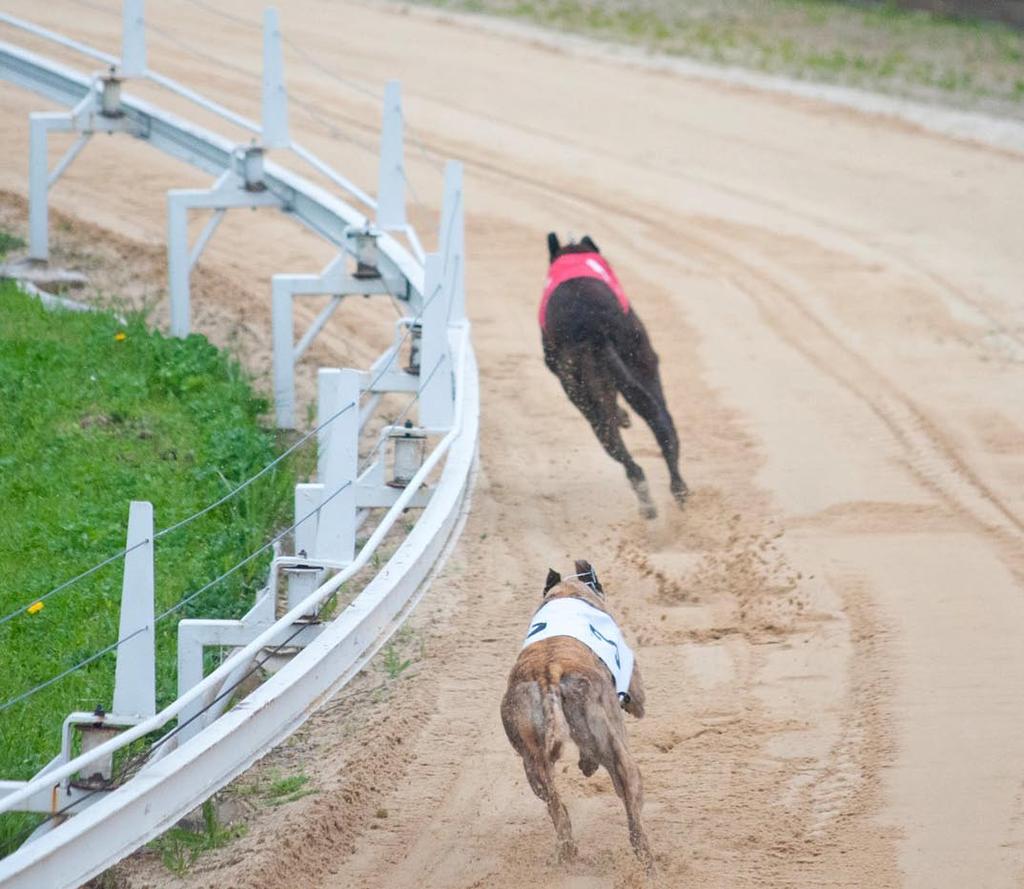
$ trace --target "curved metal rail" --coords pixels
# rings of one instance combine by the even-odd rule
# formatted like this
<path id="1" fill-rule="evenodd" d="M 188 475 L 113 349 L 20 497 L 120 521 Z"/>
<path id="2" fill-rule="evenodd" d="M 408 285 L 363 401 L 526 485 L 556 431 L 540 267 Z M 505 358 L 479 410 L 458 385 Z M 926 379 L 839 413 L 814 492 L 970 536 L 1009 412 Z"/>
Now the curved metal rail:
<path id="1" fill-rule="evenodd" d="M 446 290 L 446 335 L 452 365 L 454 413 L 450 426 L 355 559 L 164 710 L 80 756 L 41 775 L 0 799 L 0 813 L 41 794 L 50 794 L 86 766 L 169 724 L 189 705 L 215 695 L 255 654 L 286 639 L 296 622 L 363 567 L 430 474 L 444 461 L 443 470 L 419 519 L 395 553 L 349 606 L 275 675 L 229 711 L 170 752 L 147 763 L 123 786 L 106 794 L 72 818 L 0 861 L 0 887 L 75 886 L 99 873 L 165 829 L 236 776 L 297 728 L 315 709 L 356 674 L 406 616 L 423 592 L 425 579 L 456 535 L 467 504 L 478 438 L 479 402 L 476 363 L 460 302 L 453 297 L 454 280 L 438 257 L 432 257 L 438 287 Z M 166 153 L 212 174 L 231 168 L 237 147 L 222 137 L 125 94 L 121 105 L 141 138 Z M 345 230 L 370 223 L 362 213 L 295 173 L 273 162 L 265 163 L 265 187 L 279 199 L 285 211 L 343 251 L 350 249 Z M 92 81 L 69 68 L 0 41 L 0 76 L 73 108 L 92 90 Z M 378 239 L 381 273 L 407 282 L 406 297 L 414 314 L 424 313 L 430 302 L 425 268 L 395 239 L 382 232 Z"/>
<path id="2" fill-rule="evenodd" d="M 226 138 L 168 112 L 157 109 L 143 100 L 125 93 L 120 100 L 125 117 L 137 126 L 142 139 L 161 151 L 213 175 L 218 175 L 231 168 L 237 155 L 238 146 Z M 283 201 L 289 213 L 315 233 L 341 248 L 346 247 L 345 229 L 364 226 L 370 221 L 366 216 L 318 186 L 275 162 L 267 160 L 265 164 L 265 180 L 268 190 Z M 90 94 L 94 80 L 68 67 L 6 42 L 0 41 L 0 76 L 72 109 Z M 422 297 L 423 268 L 400 242 L 385 232 L 379 238 L 380 250 L 388 265 L 381 272 L 399 275 L 409 281 L 417 296 Z"/>

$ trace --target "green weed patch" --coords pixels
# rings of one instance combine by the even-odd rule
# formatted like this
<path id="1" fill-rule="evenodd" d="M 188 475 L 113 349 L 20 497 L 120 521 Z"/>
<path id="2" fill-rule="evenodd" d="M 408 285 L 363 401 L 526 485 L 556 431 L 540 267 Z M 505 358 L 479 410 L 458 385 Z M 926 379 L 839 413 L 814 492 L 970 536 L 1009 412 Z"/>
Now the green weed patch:
<path id="1" fill-rule="evenodd" d="M 207 800 L 202 807 L 203 824 L 201 829 L 194 830 L 179 826 L 173 827 L 151 843 L 150 848 L 157 852 L 166 868 L 179 877 L 184 876 L 204 852 L 223 847 L 230 841 L 245 834 L 245 825 L 225 826 L 219 822 L 212 800 Z"/>

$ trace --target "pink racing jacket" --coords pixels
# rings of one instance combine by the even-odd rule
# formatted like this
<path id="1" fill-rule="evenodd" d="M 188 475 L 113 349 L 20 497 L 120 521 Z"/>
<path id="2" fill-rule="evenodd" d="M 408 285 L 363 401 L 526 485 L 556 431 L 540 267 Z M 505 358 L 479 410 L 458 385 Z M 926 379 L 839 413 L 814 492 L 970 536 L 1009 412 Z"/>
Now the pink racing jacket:
<path id="1" fill-rule="evenodd" d="M 629 310 L 629 302 L 622 287 L 607 261 L 597 252 L 563 254 L 550 265 L 537 318 L 542 329 L 546 329 L 546 316 L 549 299 L 554 290 L 561 284 L 574 278 L 587 277 L 599 279 L 609 286 L 615 295 L 625 315 Z"/>

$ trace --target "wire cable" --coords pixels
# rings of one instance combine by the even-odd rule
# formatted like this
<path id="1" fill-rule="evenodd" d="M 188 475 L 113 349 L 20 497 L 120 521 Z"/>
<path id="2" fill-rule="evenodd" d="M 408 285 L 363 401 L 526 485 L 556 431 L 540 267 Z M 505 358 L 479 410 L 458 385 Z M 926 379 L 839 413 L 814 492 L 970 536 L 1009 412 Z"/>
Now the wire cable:
<path id="1" fill-rule="evenodd" d="M 151 747 L 141 753 L 129 758 L 119 769 L 117 778 L 111 780 L 109 785 L 93 789 L 69 803 L 57 811 L 49 814 L 40 823 L 31 825 L 14 839 L 12 845 L 16 848 L 41 826 L 65 815 L 73 808 L 98 794 L 112 791 L 122 786 L 131 779 L 159 747 L 168 742 L 171 738 L 233 691 L 265 664 L 273 656 L 293 641 L 307 626 L 299 624 L 290 636 L 276 646 L 241 677 L 195 714 L 156 741 Z"/>
<path id="2" fill-rule="evenodd" d="M 197 48 L 165 29 L 146 22 L 146 30 L 154 33 L 180 50 L 193 57 L 207 62 L 227 71 L 240 75 L 255 83 L 262 83 L 262 74 L 225 61 L 224 59 Z M 83 2 L 83 0 L 76 0 L 76 2 Z"/>
<path id="3" fill-rule="evenodd" d="M 357 403 L 353 402 L 342 408 L 302 436 L 281 454 L 252 476 L 214 502 L 181 520 L 153 534 L 152 543 L 196 520 L 234 497 L 273 469 L 315 435 L 348 411 L 355 407 Z M 0 618 L 1 625 L 22 614 L 37 603 L 44 602 L 52 596 L 94 573 L 103 567 L 123 557 L 134 550 L 151 542 L 149 537 L 131 546 L 124 548 L 44 594 L 36 597 Z"/>
<path id="4" fill-rule="evenodd" d="M 262 26 L 250 19 L 243 18 L 223 10 L 203 0 L 188 0 L 186 1 L 197 7 L 205 10 L 227 21 L 246 27 L 257 30 L 262 30 Z"/>
<path id="5" fill-rule="evenodd" d="M 314 436 L 357 405 L 352 401 L 304 434 L 276 458 L 252 476 L 214 502 L 181 520 L 161 530 L 153 535 L 154 542 L 196 520 L 234 497 L 277 466 Z M 28 608 L 51 597 L 151 541 L 147 538 L 131 546 L 122 549 L 44 594 L 35 597 L 0 618 L 0 626 L 20 615 L 26 613 Z M 389 359 L 364 392 L 364 397 L 390 368 L 411 332 L 411 324 L 406 330 Z M 413 324 L 420 320 L 427 307 L 439 293 L 441 288 L 439 284 L 424 302 Z M 388 288 L 389 296 L 395 301 L 396 295 Z"/>
<path id="6" fill-rule="evenodd" d="M 93 662 L 155 626 L 167 617 L 183 608 L 197 597 L 236 572 L 270 548 L 277 542 L 308 519 L 353 483 L 352 479 L 348 480 L 306 515 L 276 535 L 216 578 L 208 582 L 156 616 L 151 624 L 147 624 L 101 649 L 73 666 L 0 704 L 0 713 L 4 711 L 48 687 L 63 678 Z"/>
<path id="7" fill-rule="evenodd" d="M 302 632 L 308 628 L 309 624 L 297 624 L 295 630 L 283 641 L 267 651 L 262 659 L 256 659 L 252 667 L 194 714 L 161 737 L 146 750 L 129 759 L 120 772 L 119 785 L 130 779 L 150 759 L 154 752 L 167 743 L 181 731 L 212 708 L 218 703 L 233 692 L 249 678 L 262 668 L 267 661 L 289 645 Z"/>
<path id="8" fill-rule="evenodd" d="M 349 480 L 305 516 L 281 532 L 222 574 L 154 618 L 154 625 L 183 607 L 204 592 L 237 571 L 305 521 L 350 484 Z M 147 625 L 116 641 L 57 675 L 0 704 L 0 713 L 93 662 L 148 629 Z M 342 415 L 358 405 L 358 401 L 352 401 L 306 434 L 288 450 L 265 467 L 261 471 L 217 502 L 182 521 L 154 535 L 154 539 L 179 528 L 223 502 L 270 469 L 312 436 Z M 390 368 L 413 328 L 410 324 L 387 360 L 364 392 L 368 393 Z M 424 302 L 416 320 L 420 320 L 426 309 L 442 290 L 442 284 L 438 283 L 434 290 Z M 147 539 L 106 560 L 103 564 L 107 564 L 126 552 L 148 543 Z M 402 414 L 403 418 L 419 398 L 418 390 Z M 440 357 L 424 384 L 429 381 L 440 366 Z M 370 455 L 376 454 L 382 445 L 382 438 Z M 66 588 L 72 582 L 67 582 L 60 588 Z M 11 614 L 21 613 L 24 609 L 19 609 Z M 56 590 L 47 594 L 52 595 Z"/>

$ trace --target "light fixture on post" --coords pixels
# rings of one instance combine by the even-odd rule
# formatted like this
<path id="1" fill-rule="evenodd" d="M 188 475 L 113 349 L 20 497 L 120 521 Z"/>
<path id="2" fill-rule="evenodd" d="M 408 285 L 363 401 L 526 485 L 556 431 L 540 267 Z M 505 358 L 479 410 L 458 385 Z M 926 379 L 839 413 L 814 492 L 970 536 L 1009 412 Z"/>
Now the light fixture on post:
<path id="1" fill-rule="evenodd" d="M 378 266 L 379 258 L 377 242 L 378 233 L 368 221 L 363 229 L 352 228 L 347 231 L 347 237 L 354 239 L 354 253 L 357 265 L 353 277 L 360 280 L 381 278 L 381 273 Z"/>
<path id="2" fill-rule="evenodd" d="M 80 750 L 82 754 L 88 753 L 119 734 L 123 728 L 105 725 L 106 715 L 102 708 L 98 707 L 94 713 L 95 721 L 89 722 L 69 722 L 69 729 L 77 729 L 80 739 Z M 79 774 L 72 783 L 77 788 L 87 790 L 102 790 L 110 786 L 113 776 L 113 755 L 109 754 L 97 760 L 89 766 L 89 772 Z"/>
<path id="3" fill-rule="evenodd" d="M 107 76 L 101 78 L 100 113 L 106 118 L 117 118 L 123 116 L 123 111 L 121 107 L 121 88 L 122 80 L 116 76 L 116 70 L 112 65 Z"/>
<path id="4" fill-rule="evenodd" d="M 241 153 L 241 172 L 245 189 L 251 192 L 266 191 L 266 185 L 264 179 L 264 150 L 261 146 L 253 144 L 244 149 Z"/>
<path id="5" fill-rule="evenodd" d="M 407 373 L 418 376 L 420 374 L 422 337 L 422 323 L 417 320 L 410 323 L 409 330 L 409 341 L 410 345 L 409 358 L 409 363 L 404 369 Z"/>
<path id="6" fill-rule="evenodd" d="M 414 428 L 411 421 L 407 420 L 403 427 L 391 427 L 387 436 L 392 439 L 394 447 L 394 456 L 392 477 L 387 483 L 390 487 L 406 488 L 423 464 L 425 452 L 426 434 L 422 429 Z"/>

